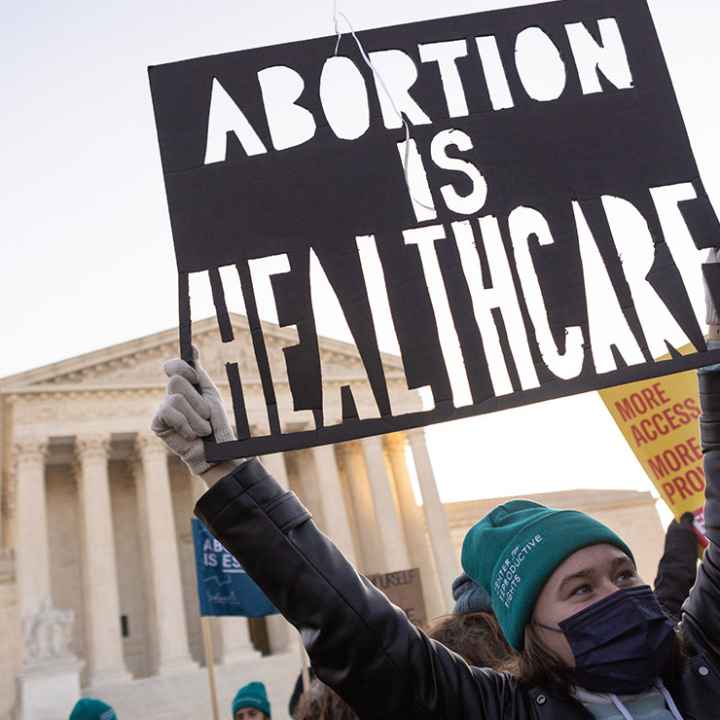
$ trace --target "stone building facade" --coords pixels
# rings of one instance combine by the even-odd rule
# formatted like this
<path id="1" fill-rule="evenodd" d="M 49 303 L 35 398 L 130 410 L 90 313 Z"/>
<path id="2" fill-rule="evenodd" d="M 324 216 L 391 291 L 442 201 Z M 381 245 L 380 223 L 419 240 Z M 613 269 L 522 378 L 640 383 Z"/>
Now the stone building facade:
<path id="1" fill-rule="evenodd" d="M 173 329 L 0 380 L 0 457 L 1 479 L 0 546 L 15 553 L 14 580 L 0 565 L 0 627 L 14 649 L 1 657 L 0 720 L 5 706 L 26 703 L 46 674 L 46 693 L 58 693 L 59 678 L 78 673 L 83 690 L 114 701 L 121 717 L 193 719 L 207 716 L 207 682 L 201 667 L 206 664 L 197 605 L 190 520 L 194 503 L 203 488 L 148 430 L 151 417 L 164 393 L 163 361 L 177 354 L 177 330 Z M 411 432 L 262 458 L 276 478 L 303 498 L 319 525 L 363 572 L 373 574 L 419 567 L 429 616 L 448 611 L 449 589 L 458 567 L 443 507 L 440 502 L 422 429 Z M 277 616 L 261 622 L 233 618 L 213 620 L 213 640 L 223 703 L 245 678 L 267 679 L 275 701 L 284 706 L 299 665 L 299 651 L 293 630 Z M 354 346 L 322 339 L 323 368 L 330 369 L 332 383 L 351 386 L 359 407 L 372 402 L 364 389 L 361 362 Z M 249 419 L 255 428 L 263 428 L 266 410 L 258 377 L 253 377 L 252 345 L 245 317 L 233 316 L 237 357 L 244 380 Z M 220 344 L 214 318 L 194 324 L 193 337 L 205 366 L 230 404 L 224 369 L 227 351 Z M 383 356 L 389 389 L 405 390 L 399 412 L 418 410 L 421 398 L 406 391 L 400 358 Z M 292 335 L 277 326 L 263 327 L 271 368 L 282 369 L 282 348 L 292 344 Z M 56 707 L 35 712 L 21 707 L 19 717 L 52 720 L 67 717 L 74 683 L 69 678 Z M 289 390 L 276 386 L 281 417 L 294 417 Z M 40 649 L 31 650 L 24 627 L 39 627 Z M 425 503 L 416 504 L 411 477 L 415 474 Z"/>

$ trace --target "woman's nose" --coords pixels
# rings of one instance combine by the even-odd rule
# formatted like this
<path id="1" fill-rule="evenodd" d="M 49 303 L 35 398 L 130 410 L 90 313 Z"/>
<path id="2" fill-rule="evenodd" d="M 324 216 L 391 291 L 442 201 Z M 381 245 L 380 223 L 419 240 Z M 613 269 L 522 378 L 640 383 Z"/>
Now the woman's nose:
<path id="1" fill-rule="evenodd" d="M 607 597 L 617 592 L 620 588 L 609 578 L 605 578 L 600 586 L 596 589 L 597 596 L 597 600 L 605 599 Z"/>

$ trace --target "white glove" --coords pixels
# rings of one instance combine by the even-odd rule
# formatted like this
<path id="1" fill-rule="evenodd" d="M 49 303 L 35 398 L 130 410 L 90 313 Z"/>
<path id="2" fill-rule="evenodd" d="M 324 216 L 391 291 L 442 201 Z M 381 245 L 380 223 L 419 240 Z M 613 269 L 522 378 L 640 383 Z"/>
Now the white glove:
<path id="1" fill-rule="evenodd" d="M 215 441 L 219 443 L 235 440 L 218 390 L 204 369 L 200 366 L 198 353 L 194 348 L 195 368 L 179 358 L 164 363 L 164 370 L 168 377 L 167 392 L 151 423 L 151 430 L 177 455 L 181 458 L 195 475 L 200 475 L 214 466 L 206 461 L 202 438 L 214 433 Z"/>

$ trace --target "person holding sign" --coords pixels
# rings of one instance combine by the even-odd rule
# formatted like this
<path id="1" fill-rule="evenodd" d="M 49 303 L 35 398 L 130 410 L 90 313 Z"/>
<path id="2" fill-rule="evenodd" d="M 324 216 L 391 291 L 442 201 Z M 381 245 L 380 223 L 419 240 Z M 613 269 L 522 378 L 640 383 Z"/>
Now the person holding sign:
<path id="1" fill-rule="evenodd" d="M 717 719 L 720 706 L 720 379 L 720 365 L 700 371 L 701 421 L 707 483 L 706 526 L 709 545 L 677 627 L 667 618 L 652 591 L 637 574 L 632 551 L 612 530 L 580 512 L 555 510 L 519 499 L 496 508 L 468 531 L 463 548 L 464 571 L 490 594 L 492 608 L 507 641 L 519 654 L 511 673 L 469 667 L 461 657 L 430 639 L 353 568 L 318 529 L 300 500 L 276 483 L 257 459 L 211 466 L 204 460 L 202 438 L 214 432 L 216 437 L 229 433 L 229 425 L 216 389 L 202 368 L 176 360 L 167 363 L 168 394 L 154 418 L 152 428 L 211 488 L 197 503 L 195 513 L 238 560 L 281 612 L 302 633 L 316 674 L 364 718 L 470 718 L 504 720 L 607 718 Z"/>

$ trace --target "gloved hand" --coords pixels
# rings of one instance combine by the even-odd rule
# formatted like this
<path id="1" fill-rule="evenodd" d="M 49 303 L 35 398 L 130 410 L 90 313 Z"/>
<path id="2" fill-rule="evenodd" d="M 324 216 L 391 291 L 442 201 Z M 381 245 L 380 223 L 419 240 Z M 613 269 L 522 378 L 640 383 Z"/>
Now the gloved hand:
<path id="1" fill-rule="evenodd" d="M 668 526 L 666 533 L 666 537 L 670 543 L 675 542 L 679 542 L 678 538 L 685 537 L 692 537 L 693 541 L 697 543 L 697 536 L 694 530 L 694 516 L 691 512 L 687 512 L 679 519 L 674 519 Z"/>
<path id="2" fill-rule="evenodd" d="M 201 475 L 214 466 L 206 461 L 202 438 L 214 433 L 215 441 L 219 443 L 230 441 L 234 438 L 218 389 L 200 364 L 197 350 L 193 348 L 195 369 L 182 359 L 174 359 L 164 363 L 164 371 L 169 378 L 166 395 L 152 420 L 151 429 L 177 455 L 181 458 L 195 475 Z"/>
<path id="3" fill-rule="evenodd" d="M 695 528 L 694 527 L 694 522 L 695 518 L 692 512 L 685 512 L 677 522 L 679 524 L 691 529 Z"/>

